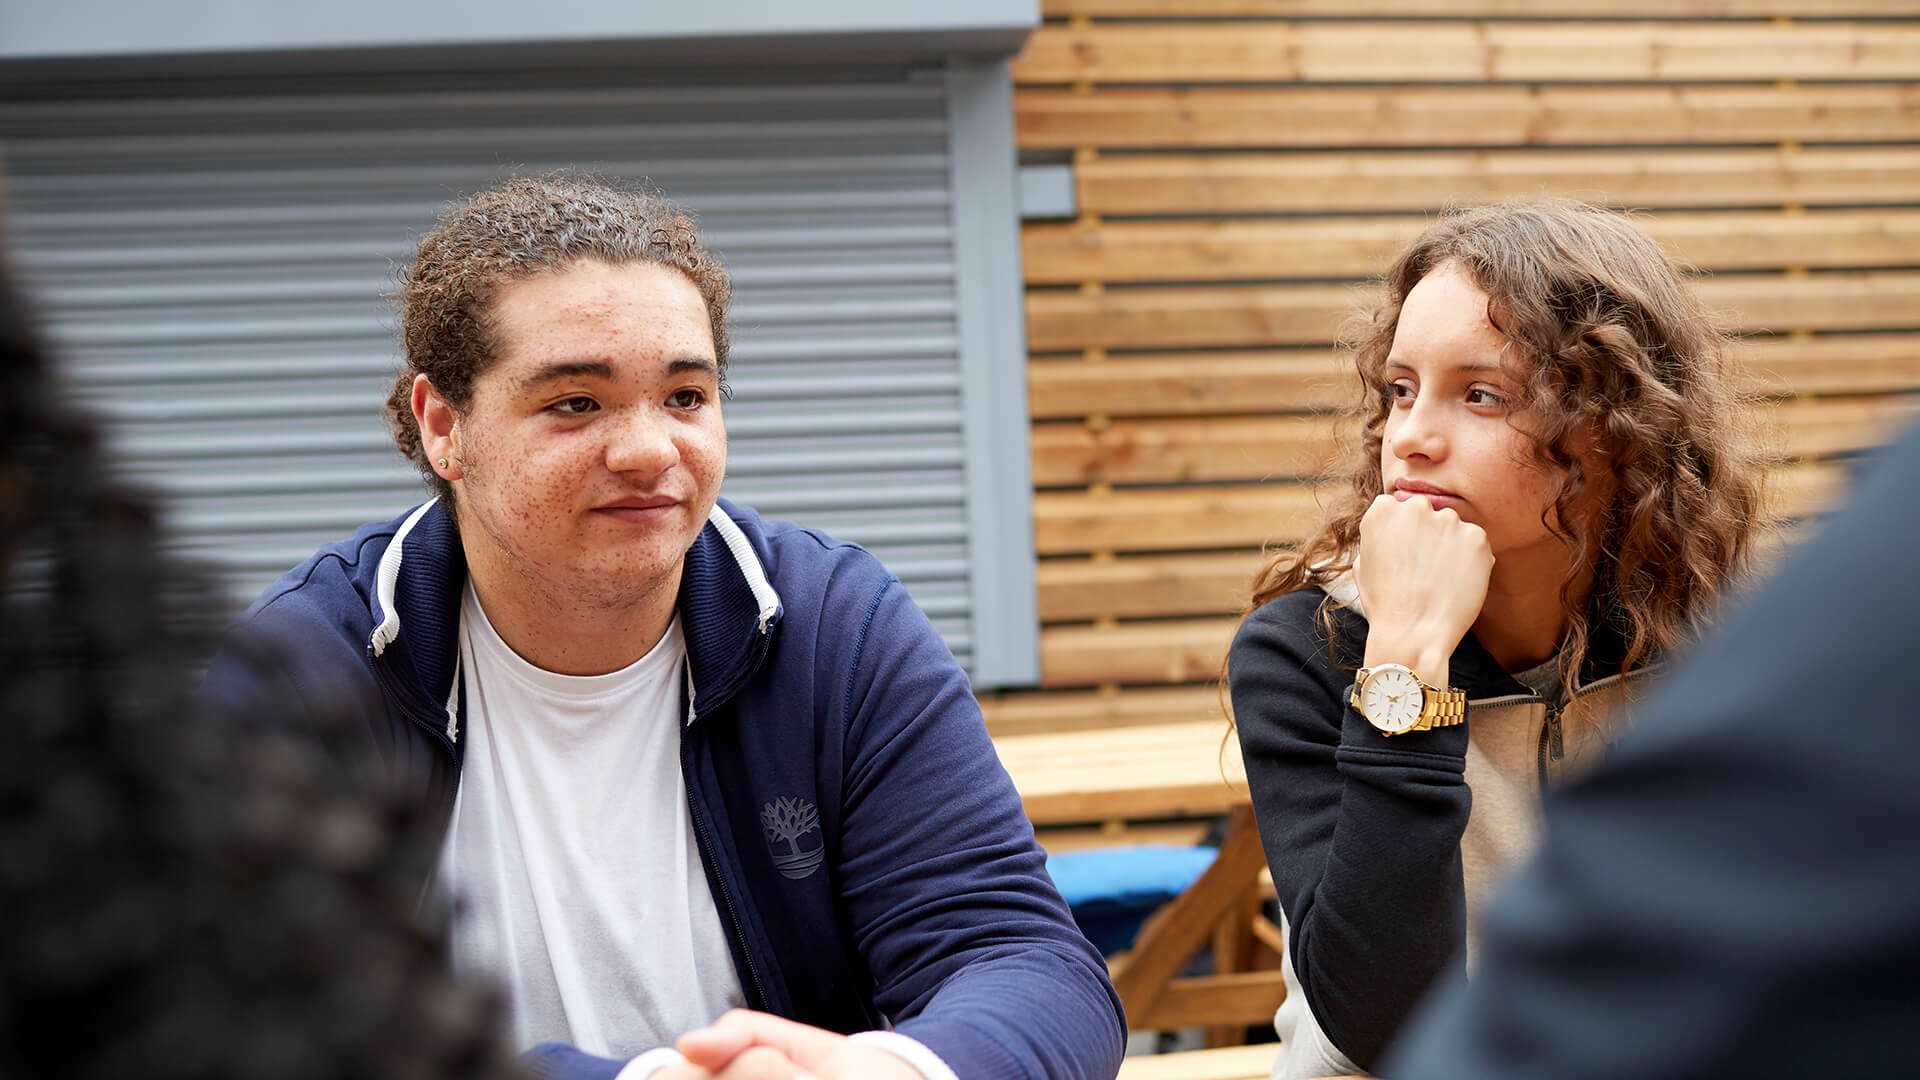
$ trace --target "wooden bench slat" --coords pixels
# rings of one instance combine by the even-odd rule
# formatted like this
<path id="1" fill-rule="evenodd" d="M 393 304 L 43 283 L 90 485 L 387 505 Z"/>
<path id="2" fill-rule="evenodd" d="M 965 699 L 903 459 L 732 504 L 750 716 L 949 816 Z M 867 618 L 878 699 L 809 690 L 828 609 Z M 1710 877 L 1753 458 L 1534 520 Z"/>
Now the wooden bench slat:
<path id="1" fill-rule="evenodd" d="M 1360 278 L 1380 272 L 1431 223 L 1424 217 L 1196 222 L 1108 222 L 1091 228 L 1080 225 L 1029 225 L 1023 232 L 1023 268 L 1029 284 L 1353 277 Z M 1663 213 L 1641 215 L 1637 222 L 1679 260 L 1707 270 L 1738 271 L 1789 268 L 1837 269 L 1912 266 L 1920 249 L 1920 209 L 1886 209 L 1874 211 Z"/>
<path id="2" fill-rule="evenodd" d="M 1246 779 L 1237 740 L 1227 739 L 1224 719 L 1182 724 L 1134 727 L 1099 733 L 1079 732 L 1008 736 L 995 739 L 996 750 L 1022 797 L 1027 814 L 1036 825 L 1061 823 L 1223 814 L 1246 799 Z"/>
<path id="3" fill-rule="evenodd" d="M 1032 34 L 1011 68 L 1016 83 L 1068 83 L 1081 80 L 1103 83 L 1446 82 L 1574 82 L 1828 80 L 1896 80 L 1920 77 L 1920 28 L 1909 24 L 1685 22 L 1618 23 L 1557 20 L 1550 22 L 1443 22 L 1414 24 L 1370 22 L 1185 22 L 1144 25 L 1043 26 Z"/>
<path id="4" fill-rule="evenodd" d="M 1122 693 L 1067 691 L 1030 691 L 1003 693 L 983 697 L 980 702 L 988 729 L 995 736 L 1161 724 L 1200 722 L 1218 719 L 1222 714 L 1221 698 L 1213 687 L 1171 686 L 1130 689 Z"/>
<path id="5" fill-rule="evenodd" d="M 1920 146 L 1777 149 L 1613 149 L 1602 151 L 1521 150 L 1198 155 L 1168 154 L 1099 157 L 1074 165 L 1078 207 L 1091 214 L 1334 213 L 1424 210 L 1555 192 L 1621 207 L 1691 207 L 1897 203 L 1914 201 L 1920 186 Z"/>
<path id="6" fill-rule="evenodd" d="M 1049 856 L 1106 848 L 1137 845 L 1198 846 L 1207 837 L 1208 825 L 1205 821 L 1172 822 L 1145 824 L 1123 823 L 1116 821 L 1107 825 L 1086 827 L 1058 826 L 1036 829 L 1036 839 Z"/>
<path id="7" fill-rule="evenodd" d="M 1278 1044 L 1262 1044 L 1151 1055 L 1138 1055 L 1125 1058 L 1116 1080 L 1268 1080 L 1279 1050 Z"/>
<path id="8" fill-rule="evenodd" d="M 1042 11 L 1048 16 L 1179 18 L 1250 16 L 1347 19 L 1374 16 L 1397 18 L 1467 18 L 1536 17 L 1541 14 L 1540 0 L 1043 0 Z M 1561 0 L 1553 5 L 1552 14 L 1568 18 L 1627 18 L 1910 17 L 1915 14 L 1910 0 L 1723 0 Z"/>
<path id="9" fill-rule="evenodd" d="M 1303 483 L 1268 484 L 1078 492 L 1044 492 L 1035 496 L 1034 509 L 1037 552 L 1042 555 L 1077 554 L 1100 550 L 1131 552 L 1249 548 L 1269 543 L 1300 542 L 1319 522 L 1323 514 L 1314 490 Z M 1821 510 L 1836 490 L 1837 466 L 1805 463 L 1774 470 L 1768 481 L 1779 496 L 1772 512 L 1781 517 L 1800 517 Z"/>
<path id="10" fill-rule="evenodd" d="M 1150 1023 L 1138 1023 L 1140 1029 L 1172 1030 L 1205 1025 L 1243 1027 L 1270 1024 L 1276 1010 L 1286 996 L 1284 977 L 1278 969 L 1183 978 L 1171 980 L 1152 1006 Z"/>
<path id="11" fill-rule="evenodd" d="M 1253 148 L 1406 146 L 1410 147 L 1725 144 L 1800 140 L 1810 142 L 1920 142 L 1920 84 L 1867 85 L 1514 87 L 1308 87 L 1269 89 L 1107 89 L 1092 93 L 1028 88 L 1015 95 L 1016 139 L 1024 149 L 1121 148 Z"/>
<path id="12" fill-rule="evenodd" d="M 1030 437 L 1033 481 L 1039 487 L 1084 486 L 1092 483 L 1151 484 L 1317 477 L 1335 459 L 1340 447 L 1339 432 L 1353 430 L 1354 420 L 1335 416 L 1273 416 L 1257 418 L 1145 419 L 1116 421 L 1096 431 L 1083 424 L 1036 424 Z M 1795 458 L 1813 458 L 1862 450 L 1882 442 L 1913 415 L 1917 399 L 1907 394 L 1766 405 L 1755 419 L 1766 428 L 1779 453 Z"/>
<path id="13" fill-rule="evenodd" d="M 1030 348 L 1036 352 L 1063 351 L 1094 347 L 1150 349 L 1327 343 L 1337 338 L 1340 325 L 1368 300 L 1368 292 L 1357 285 L 1275 285 L 1109 289 L 1097 294 L 1057 291 L 1029 292 L 1026 304 Z M 1920 273 L 1908 271 L 1869 271 L 1798 276 L 1753 275 L 1710 278 L 1695 282 L 1697 292 L 1733 333 L 1920 328 Z"/>
<path id="14" fill-rule="evenodd" d="M 1029 407 L 1035 420 L 1088 417 L 1212 416 L 1334 409 L 1352 406 L 1359 397 L 1358 382 L 1349 362 L 1325 350 L 1271 349 L 1251 352 L 1186 353 L 1125 356 L 1097 362 L 1063 358 L 1037 358 L 1029 363 Z M 1754 391 L 1778 395 L 1860 394 L 1920 390 L 1920 334 L 1874 334 L 1744 340 L 1733 351 Z"/>

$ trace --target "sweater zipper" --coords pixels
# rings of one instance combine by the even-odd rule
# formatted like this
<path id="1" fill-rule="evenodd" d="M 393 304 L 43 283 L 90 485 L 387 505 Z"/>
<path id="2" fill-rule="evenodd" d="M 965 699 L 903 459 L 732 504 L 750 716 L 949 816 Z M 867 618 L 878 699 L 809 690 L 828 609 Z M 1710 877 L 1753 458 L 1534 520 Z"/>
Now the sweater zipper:
<path id="1" fill-rule="evenodd" d="M 1550 762 L 1559 763 L 1564 755 L 1563 730 L 1561 715 L 1564 706 L 1549 705 L 1539 740 L 1537 754 L 1538 777 L 1540 790 L 1544 792 L 1548 789 L 1550 781 Z"/>
<path id="2" fill-rule="evenodd" d="M 757 1009 L 767 1009 L 769 1000 L 756 965 L 724 873 L 716 870 L 712 878 L 719 887 L 722 902 L 741 955 L 745 958 L 748 975 L 755 997 L 752 1003 Z M 695 824 L 696 839 L 705 865 L 720 866 L 713 861 L 714 848 L 705 813 L 689 784 L 688 802 Z M 688 770 L 689 748 L 683 748 L 682 761 L 684 775 Z"/>
<path id="3" fill-rule="evenodd" d="M 1562 712 L 1575 698 L 1611 684 L 1643 673 L 1657 670 L 1659 665 L 1649 665 L 1631 672 L 1610 675 L 1572 690 L 1558 706 L 1549 706 L 1539 743 L 1537 758 L 1540 787 L 1543 792 L 1547 789 L 1550 775 L 1549 762 L 1559 763 L 1564 755 Z"/>

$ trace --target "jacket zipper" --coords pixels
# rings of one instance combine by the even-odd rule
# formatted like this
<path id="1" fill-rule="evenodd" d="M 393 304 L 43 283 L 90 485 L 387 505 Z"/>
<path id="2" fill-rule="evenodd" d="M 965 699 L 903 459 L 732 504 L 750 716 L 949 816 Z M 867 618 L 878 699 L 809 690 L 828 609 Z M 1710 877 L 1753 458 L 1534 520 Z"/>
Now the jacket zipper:
<path id="1" fill-rule="evenodd" d="M 712 878 L 718 886 L 734 937 L 746 962 L 748 976 L 755 996 L 752 1004 L 759 1009 L 767 1009 L 769 999 L 759 974 L 735 904 L 720 864 L 713 862 L 714 847 L 705 814 L 690 783 L 688 789 L 688 804 L 694 818 L 696 838 L 704 864 L 717 868 Z M 689 772 L 690 749 L 683 748 L 682 759 L 683 775 Z"/>
<path id="2" fill-rule="evenodd" d="M 387 672 L 385 663 L 373 654 L 371 644 L 368 648 L 369 661 L 380 687 L 389 699 L 404 702 L 409 698 L 404 694 L 392 675 Z M 437 743 L 454 759 L 457 767 L 457 755 L 454 742 L 447 734 L 446 726 L 438 721 L 430 723 L 420 719 L 409 705 L 407 710 L 409 721 L 429 732 Z"/>
<path id="3" fill-rule="evenodd" d="M 1563 725 L 1560 717 L 1567 705 L 1578 697 L 1615 682 L 1657 670 L 1660 665 L 1649 665 L 1630 672 L 1607 676 L 1572 690 L 1558 706 L 1549 705 L 1539 742 L 1537 757 L 1538 777 L 1542 793 L 1548 788 L 1550 776 L 1549 762 L 1558 763 L 1564 758 Z"/>
<path id="4" fill-rule="evenodd" d="M 1563 730 L 1561 716 L 1564 706 L 1549 705 L 1538 744 L 1537 765 L 1540 791 L 1545 792 L 1550 784 L 1550 762 L 1557 763 L 1564 757 Z"/>
<path id="5" fill-rule="evenodd" d="M 682 734 L 682 771 L 687 785 L 687 801 L 695 823 L 696 840 L 704 865 L 717 868 L 712 878 L 719 887 L 722 902 L 741 955 L 746 961 L 748 977 L 757 999 L 751 1003 L 762 1010 L 769 1007 L 769 998 L 753 958 L 753 953 L 742 924 L 721 864 L 714 861 L 715 847 L 705 813 L 695 792 L 690 765 L 691 747 Z M 756 651 L 748 666 L 749 670 L 757 666 L 770 640 L 770 627 L 766 621 L 761 621 Z M 688 675 L 688 712 L 687 727 L 691 727 L 696 717 L 694 706 L 694 687 L 689 666 Z"/>

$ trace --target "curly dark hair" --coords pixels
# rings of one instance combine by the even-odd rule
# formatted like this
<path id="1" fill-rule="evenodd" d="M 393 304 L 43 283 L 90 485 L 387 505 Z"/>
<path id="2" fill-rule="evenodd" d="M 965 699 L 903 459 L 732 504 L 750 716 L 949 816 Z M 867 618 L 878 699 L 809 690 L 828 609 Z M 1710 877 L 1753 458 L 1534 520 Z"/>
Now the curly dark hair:
<path id="1" fill-rule="evenodd" d="M 164 554 L 154 508 L 110 476 L 95 427 L 62 403 L 0 268 L 0 701 L 6 734 L 0 758 L 0 905 L 9 923 L 0 943 L 0 1074 L 9 1077 L 507 1077 L 515 1067 L 496 1039 L 503 1010 L 495 994 L 458 983 L 444 969 L 442 938 L 416 924 L 417 885 L 437 841 L 370 759 L 357 701 L 250 716 L 199 701 L 197 673 L 215 645 L 223 612 L 205 574 Z M 248 666 L 268 688 L 284 676 L 263 649 Z"/>
<path id="2" fill-rule="evenodd" d="M 1540 419 L 1534 441 L 1538 462 L 1562 479 L 1546 524 L 1568 542 L 1575 556 L 1564 591 L 1569 620 L 1560 655 L 1562 674 L 1571 677 L 1584 658 L 1595 619 L 1613 619 L 1627 640 L 1621 671 L 1686 642 L 1702 617 L 1745 573 L 1761 525 L 1763 454 L 1741 435 L 1741 406 L 1727 370 L 1725 340 L 1662 248 L 1622 214 L 1571 200 L 1537 199 L 1448 212 L 1422 234 L 1385 274 L 1384 297 L 1351 346 L 1360 386 L 1360 435 L 1335 477 L 1338 497 L 1320 531 L 1297 549 L 1274 554 L 1253 581 L 1251 607 L 1350 571 L 1364 511 L 1382 491 L 1381 437 L 1390 408 L 1383 372 L 1403 303 L 1416 284 L 1443 263 L 1456 263 L 1490 297 L 1493 323 L 1532 363 L 1524 402 Z M 1611 497 L 1596 515 L 1582 512 L 1589 483 L 1574 444 L 1588 432 L 1611 469 Z M 1591 571 L 1591 591 L 1585 606 L 1571 599 Z"/>
<path id="3" fill-rule="evenodd" d="M 593 177 L 566 173 L 515 179 L 451 207 L 420 241 L 414 261 L 403 271 L 394 300 L 400 312 L 405 361 L 389 393 L 385 412 L 397 446 L 449 506 L 452 502 L 452 486 L 434 471 L 421 448 L 421 437 L 410 406 L 415 377 L 424 373 L 439 394 L 460 411 L 470 406 L 475 380 L 497 359 L 490 313 L 494 293 L 503 285 L 587 259 L 619 265 L 644 262 L 678 269 L 695 285 L 706 304 L 723 387 L 730 346 L 726 323 L 731 293 L 730 277 L 718 257 L 703 244 L 692 214 L 656 193 L 624 190 Z"/>

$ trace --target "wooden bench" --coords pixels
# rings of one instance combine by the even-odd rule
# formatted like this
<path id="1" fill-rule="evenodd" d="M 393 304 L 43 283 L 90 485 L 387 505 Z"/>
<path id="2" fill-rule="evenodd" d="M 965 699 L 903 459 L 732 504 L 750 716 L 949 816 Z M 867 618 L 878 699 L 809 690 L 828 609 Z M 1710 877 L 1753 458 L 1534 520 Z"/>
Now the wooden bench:
<path id="1" fill-rule="evenodd" d="M 1278 1048 L 1277 1044 L 1262 1044 L 1157 1055 L 1134 1056 L 1125 1059 L 1117 1080 L 1268 1080 Z"/>
<path id="2" fill-rule="evenodd" d="M 1275 960 L 1283 947 L 1278 928 L 1260 915 L 1265 858 L 1254 822 L 1239 747 L 1221 721 L 1204 721 L 1095 730 L 999 736 L 995 745 L 1036 827 L 1117 820 L 1228 815 L 1228 824 L 1215 860 L 1187 890 L 1146 921 L 1130 952 L 1114 961 L 1113 979 L 1133 1029 L 1146 1030 L 1207 1026 L 1212 1046 L 1239 1042 L 1246 1027 L 1268 1022 L 1287 993 Z M 1213 975 L 1178 977 L 1200 948 L 1211 947 Z M 1260 964 L 1262 947 L 1271 962 Z"/>

